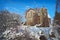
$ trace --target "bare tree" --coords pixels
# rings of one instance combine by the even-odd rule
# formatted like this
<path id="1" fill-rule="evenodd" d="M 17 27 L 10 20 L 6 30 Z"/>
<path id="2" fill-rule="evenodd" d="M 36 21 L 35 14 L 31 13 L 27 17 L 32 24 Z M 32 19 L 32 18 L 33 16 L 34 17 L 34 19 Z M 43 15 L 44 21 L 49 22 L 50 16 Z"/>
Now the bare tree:
<path id="1" fill-rule="evenodd" d="M 9 11 L 5 10 L 4 11 L 0 11 L 0 33 L 6 30 L 6 28 L 15 27 L 19 25 L 21 25 L 21 16 L 17 14 L 10 13 Z"/>

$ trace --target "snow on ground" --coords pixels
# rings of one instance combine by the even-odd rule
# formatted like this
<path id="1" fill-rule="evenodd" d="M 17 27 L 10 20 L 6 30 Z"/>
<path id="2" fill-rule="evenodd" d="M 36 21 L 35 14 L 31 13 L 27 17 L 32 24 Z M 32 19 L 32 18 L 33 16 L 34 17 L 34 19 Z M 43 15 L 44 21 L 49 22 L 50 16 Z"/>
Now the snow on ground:
<path id="1" fill-rule="evenodd" d="M 6 35 L 3 37 L 7 37 L 7 39 L 11 39 L 12 38 L 13 39 L 17 37 L 23 37 L 23 40 L 25 38 L 27 40 L 29 40 L 27 38 L 31 38 L 35 40 L 41 40 L 39 38 L 43 35 L 47 38 L 45 39 L 51 40 L 49 37 L 50 32 L 52 31 L 52 27 L 42 27 L 30 26 L 19 26 L 18 33 L 16 33 L 16 30 L 12 32 L 10 31 L 12 30 L 7 30 L 2 34 Z M 54 38 L 53 37 L 53 39 L 54 39 Z"/>
<path id="2" fill-rule="evenodd" d="M 30 33 L 31 36 L 33 36 L 33 35 L 38 38 L 42 35 L 45 35 L 47 39 L 48 37 L 49 39 L 49 33 L 51 29 L 50 27 L 41 27 L 39 28 L 35 26 L 29 26 L 25 28 L 25 27 L 22 28 L 21 26 L 19 32 L 23 32 L 21 31 L 25 30 Z M 41 34 L 42 33 L 44 34 Z"/>

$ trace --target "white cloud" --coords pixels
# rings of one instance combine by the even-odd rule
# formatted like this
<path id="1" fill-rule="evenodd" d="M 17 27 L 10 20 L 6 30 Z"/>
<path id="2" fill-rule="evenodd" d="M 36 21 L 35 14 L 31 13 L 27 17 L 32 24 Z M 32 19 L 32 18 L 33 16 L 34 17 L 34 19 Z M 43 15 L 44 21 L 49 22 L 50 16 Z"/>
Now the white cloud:
<path id="1" fill-rule="evenodd" d="M 27 9 L 32 8 L 30 6 L 26 6 L 25 9 Z"/>

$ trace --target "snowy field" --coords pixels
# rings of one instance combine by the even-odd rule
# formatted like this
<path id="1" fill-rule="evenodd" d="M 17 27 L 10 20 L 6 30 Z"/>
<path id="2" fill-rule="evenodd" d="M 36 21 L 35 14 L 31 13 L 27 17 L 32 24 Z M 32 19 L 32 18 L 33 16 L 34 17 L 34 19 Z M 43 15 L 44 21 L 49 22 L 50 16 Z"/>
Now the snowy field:
<path id="1" fill-rule="evenodd" d="M 7 39 L 5 40 L 16 40 L 14 39 L 18 40 L 16 39 L 22 40 L 29 40 L 27 39 L 34 40 L 40 40 L 41 35 L 42 36 L 45 36 L 46 40 L 53 40 L 53 39 L 56 40 L 58 40 L 56 38 L 52 38 L 52 39 L 49 37 L 49 35 L 51 32 L 52 28 L 50 27 L 42 27 L 30 26 L 19 26 L 18 29 L 18 33 L 15 32 L 17 31 L 12 28 L 9 30 L 7 30 L 4 32 L 3 33 L 4 36 L 3 37 Z M 12 31 L 11 32 L 11 30 L 12 30 Z M 19 39 L 19 38 L 20 38 L 21 39 Z"/>

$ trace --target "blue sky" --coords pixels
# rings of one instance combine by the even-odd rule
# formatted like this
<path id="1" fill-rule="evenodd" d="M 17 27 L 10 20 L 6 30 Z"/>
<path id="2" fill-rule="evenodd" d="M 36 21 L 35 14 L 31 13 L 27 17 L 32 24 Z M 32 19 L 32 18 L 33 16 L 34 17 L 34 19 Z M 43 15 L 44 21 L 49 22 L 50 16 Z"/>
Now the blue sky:
<path id="1" fill-rule="evenodd" d="M 25 18 L 24 18 L 26 10 L 30 8 L 43 8 L 43 7 L 47 8 L 48 12 L 48 13 L 50 16 L 52 20 L 55 14 L 55 10 L 56 0 L 0 0 L 0 10 L 5 9 L 9 10 L 11 12 L 15 12 L 22 16 L 23 17 L 23 21 L 25 21 Z"/>

